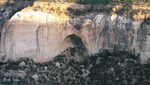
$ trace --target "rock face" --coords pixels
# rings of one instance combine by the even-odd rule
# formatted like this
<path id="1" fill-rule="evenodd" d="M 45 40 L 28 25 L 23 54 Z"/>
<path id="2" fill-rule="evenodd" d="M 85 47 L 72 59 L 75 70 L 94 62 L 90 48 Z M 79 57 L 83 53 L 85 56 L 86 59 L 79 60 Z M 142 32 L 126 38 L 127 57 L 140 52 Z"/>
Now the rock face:
<path id="1" fill-rule="evenodd" d="M 150 28 L 149 19 L 141 20 L 133 20 L 124 16 L 111 15 L 99 13 L 94 13 L 86 14 L 83 16 L 79 16 L 72 18 L 59 18 L 49 13 L 40 12 L 34 11 L 24 12 L 26 11 L 22 11 L 17 13 L 3 26 L 1 37 L 1 61 L 4 57 L 4 60 L 16 60 L 22 58 L 31 58 L 38 62 L 44 62 L 52 59 L 59 54 L 69 47 L 74 47 L 78 46 L 82 48 L 84 48 L 83 53 L 89 55 L 97 53 L 102 49 L 110 49 L 110 50 L 114 48 L 116 49 L 133 51 L 141 54 L 141 59 L 145 61 L 146 60 L 150 57 Z M 73 37 L 78 37 L 77 41 L 76 38 L 71 38 Z M 73 36 L 71 37 L 69 39 L 69 36 Z M 75 41 L 77 42 L 79 43 L 75 43 Z"/>
<path id="2" fill-rule="evenodd" d="M 2 41 L 1 45 L 2 51 L 6 54 L 7 58 L 8 56 L 12 59 L 14 60 L 14 59 L 22 57 L 29 57 L 34 58 L 36 55 L 37 57 L 38 58 L 45 58 L 47 59 L 55 56 L 68 47 L 67 44 L 63 43 L 64 42 L 63 39 L 72 32 L 73 32 L 73 28 L 71 25 L 63 23 L 60 23 L 53 20 L 55 17 L 49 14 L 45 14 L 40 12 L 21 12 L 23 13 L 18 13 L 13 16 L 8 23 L 4 26 L 4 30 L 2 32 Z M 50 20 L 47 20 L 48 19 Z M 4 48 L 6 49 L 3 49 Z"/>

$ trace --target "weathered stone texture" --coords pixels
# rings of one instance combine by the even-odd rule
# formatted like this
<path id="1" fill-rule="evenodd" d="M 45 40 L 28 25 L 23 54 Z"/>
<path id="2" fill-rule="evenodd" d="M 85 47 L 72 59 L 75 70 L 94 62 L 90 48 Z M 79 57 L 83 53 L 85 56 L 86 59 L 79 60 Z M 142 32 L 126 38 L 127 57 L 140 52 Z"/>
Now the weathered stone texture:
<path id="1" fill-rule="evenodd" d="M 83 43 L 81 47 L 85 47 L 85 53 L 92 54 L 97 53 L 102 49 L 112 49 L 114 48 L 122 50 L 126 50 L 135 51 L 136 53 L 140 53 L 141 55 L 142 60 L 147 60 L 150 56 L 149 57 L 150 51 L 150 34 L 149 36 L 150 25 L 142 20 L 136 21 L 138 20 L 133 20 L 124 16 L 114 16 L 103 14 L 98 13 L 96 14 L 87 14 L 84 16 L 80 16 L 70 19 L 60 19 L 50 14 L 48 14 L 40 12 L 36 12 L 32 11 L 33 12 L 21 12 L 17 13 L 4 25 L 2 33 L 1 42 L 1 50 L 4 55 L 6 59 L 11 59 L 15 60 L 21 57 L 27 57 L 35 59 L 38 62 L 43 62 L 51 59 L 62 52 L 69 47 L 72 47 L 77 46 L 71 41 L 65 41 L 67 37 L 71 35 L 78 36 L 83 40 L 78 42 L 83 42 Z"/>

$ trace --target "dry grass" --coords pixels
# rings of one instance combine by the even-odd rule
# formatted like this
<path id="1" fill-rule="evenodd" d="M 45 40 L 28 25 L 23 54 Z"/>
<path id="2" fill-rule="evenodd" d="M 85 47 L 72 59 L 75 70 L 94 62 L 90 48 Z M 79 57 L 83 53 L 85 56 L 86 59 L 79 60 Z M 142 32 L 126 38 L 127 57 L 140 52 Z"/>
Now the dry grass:
<path id="1" fill-rule="evenodd" d="M 68 9 L 67 11 L 68 7 L 69 7 L 74 3 L 58 3 L 54 2 L 56 3 L 52 2 L 54 3 L 49 2 L 45 2 L 37 1 L 36 2 L 35 1 L 33 5 L 22 10 L 23 11 L 27 12 L 32 11 L 38 11 L 46 13 L 50 13 L 55 16 L 59 18 L 66 19 L 68 19 L 69 18 L 68 13 Z"/>
<path id="2" fill-rule="evenodd" d="M 132 9 L 137 10 L 149 10 L 150 12 L 150 5 L 146 4 L 142 5 L 132 5 Z"/>

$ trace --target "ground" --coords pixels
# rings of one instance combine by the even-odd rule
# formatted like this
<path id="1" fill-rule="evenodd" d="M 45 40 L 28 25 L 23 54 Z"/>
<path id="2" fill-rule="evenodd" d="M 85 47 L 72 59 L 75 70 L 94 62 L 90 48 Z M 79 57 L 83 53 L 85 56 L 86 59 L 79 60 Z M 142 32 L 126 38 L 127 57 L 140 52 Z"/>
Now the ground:
<path id="1" fill-rule="evenodd" d="M 76 58 L 73 53 L 69 54 L 60 55 L 56 57 L 53 61 L 51 61 L 44 63 L 36 63 L 29 59 L 22 59 L 16 62 L 12 62 L 2 63 L 0 65 L 0 85 L 150 85 L 150 65 L 149 63 L 143 64 L 140 63 L 139 55 L 125 51 L 121 51 L 115 50 L 111 51 L 105 50 L 103 50 L 99 52 L 99 53 L 92 56 L 87 56 L 87 58 L 83 61 L 77 61 Z M 74 51 L 74 48 L 70 48 L 70 49 L 66 51 Z"/>

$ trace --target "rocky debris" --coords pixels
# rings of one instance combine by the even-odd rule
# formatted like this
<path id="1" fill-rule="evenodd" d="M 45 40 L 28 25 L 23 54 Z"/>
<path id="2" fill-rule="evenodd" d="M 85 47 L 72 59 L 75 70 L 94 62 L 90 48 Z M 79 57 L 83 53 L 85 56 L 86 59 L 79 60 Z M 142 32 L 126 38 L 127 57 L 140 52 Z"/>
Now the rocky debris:
<path id="1" fill-rule="evenodd" d="M 27 64 L 23 61 L 24 62 L 19 63 L 19 66 L 22 67 L 26 65 Z"/>
<path id="2" fill-rule="evenodd" d="M 127 52 L 128 51 L 121 51 L 117 50 L 115 51 L 101 50 L 99 53 L 92 56 L 89 56 L 85 61 L 81 62 L 76 61 L 73 59 L 68 57 L 72 56 L 69 54 L 56 56 L 54 60 L 49 62 L 43 63 L 36 63 L 29 59 L 23 59 L 19 61 L 15 62 L 10 62 L 4 63 L 0 65 L 0 80 L 1 78 L 0 84 L 9 85 L 9 84 L 14 85 L 149 85 L 150 83 L 150 67 L 149 69 L 150 64 L 149 63 L 145 64 L 141 64 L 140 62 L 139 55 Z M 18 66 L 21 62 L 25 62 L 26 66 L 22 67 Z M 74 48 L 69 48 L 72 49 Z"/>
<path id="3" fill-rule="evenodd" d="M 32 77 L 33 79 L 37 81 L 39 78 L 37 74 L 34 74 Z"/>

